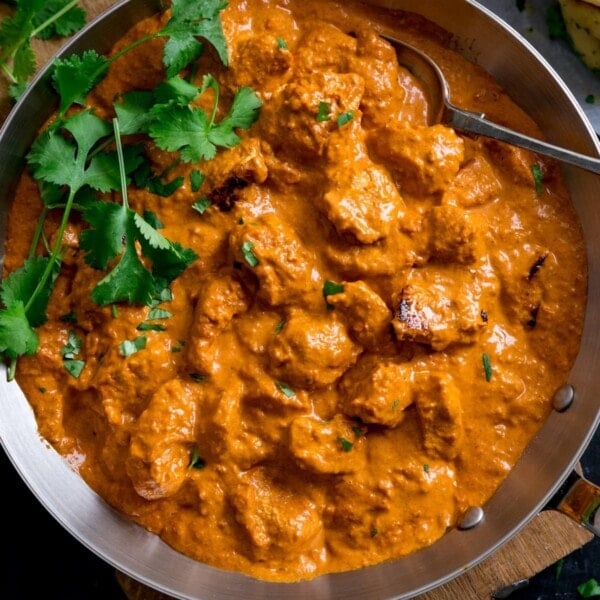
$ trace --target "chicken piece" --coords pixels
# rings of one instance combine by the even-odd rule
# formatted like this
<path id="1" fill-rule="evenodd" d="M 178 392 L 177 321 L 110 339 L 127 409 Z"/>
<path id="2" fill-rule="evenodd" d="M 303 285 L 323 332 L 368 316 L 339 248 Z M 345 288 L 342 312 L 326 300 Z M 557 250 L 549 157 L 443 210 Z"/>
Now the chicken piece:
<path id="1" fill-rule="evenodd" d="M 458 172 L 464 157 L 464 142 L 453 130 L 443 125 L 423 126 L 407 126 L 400 123 L 391 123 L 385 127 L 374 131 L 370 137 L 370 145 L 380 159 L 388 168 L 398 183 L 401 192 L 405 191 L 416 196 L 423 196 L 443 192 L 450 184 Z"/>
<path id="2" fill-rule="evenodd" d="M 245 223 L 237 227 L 230 236 L 230 248 L 239 263 L 251 269 L 258 279 L 259 283 L 258 296 L 273 306 L 284 305 L 292 303 L 316 290 L 316 282 L 319 278 L 309 255 L 290 226 L 270 212 L 251 223 Z"/>
<path id="3" fill-rule="evenodd" d="M 360 105 L 364 120 L 373 125 L 382 127 L 399 116 L 400 112 L 399 99 L 404 99 L 405 93 L 399 84 L 399 68 L 396 53 L 390 44 L 386 41 L 374 30 L 370 28 L 360 28 L 356 30 L 357 46 L 356 56 L 350 56 L 350 70 L 360 75 L 365 80 L 365 92 Z"/>
<path id="4" fill-rule="evenodd" d="M 289 429 L 290 451 L 301 466 L 317 473 L 333 474 L 354 472 L 363 468 L 365 463 L 366 441 L 361 428 L 355 422 L 351 422 L 342 415 L 337 414 L 329 422 L 310 416 L 302 416 L 294 419 Z"/>
<path id="5" fill-rule="evenodd" d="M 184 482 L 190 461 L 190 446 L 195 440 L 196 402 L 189 388 L 185 387 L 178 379 L 173 379 L 158 388 L 147 407 L 132 428 L 129 455 L 126 464 L 126 470 L 138 495 L 150 501 L 174 495 Z"/>
<path id="6" fill-rule="evenodd" d="M 431 267 L 420 269 L 412 269 L 408 279 L 408 283 L 401 291 L 392 325 L 398 340 L 415 342 L 430 345 L 433 350 L 441 351 L 453 344 L 469 344 L 474 342 L 478 333 L 484 324 L 481 318 L 481 308 L 479 304 L 481 293 L 481 287 L 469 271 L 436 269 Z"/>
<path id="7" fill-rule="evenodd" d="M 390 310 L 380 296 L 373 291 L 367 284 L 361 281 L 345 282 L 343 292 L 328 296 L 327 301 L 344 319 L 353 339 L 363 346 L 371 349 L 389 338 L 390 326 L 392 315 Z"/>
<path id="8" fill-rule="evenodd" d="M 248 309 L 248 300 L 241 284 L 233 275 L 225 273 L 220 277 L 212 276 L 206 281 L 199 284 L 199 296 L 194 311 L 194 315 L 189 337 L 186 344 L 188 362 L 202 373 L 210 372 L 211 356 L 209 350 L 212 343 L 216 336 L 226 328 L 236 315 L 243 313 Z"/>
<path id="9" fill-rule="evenodd" d="M 247 535 L 251 546 L 250 550 L 253 558 L 257 560 L 264 560 L 271 554 L 276 554 L 278 558 L 285 554 L 294 555 L 308 548 L 322 530 L 322 522 L 313 502 L 303 494 L 290 489 L 289 484 L 282 487 L 264 467 L 256 467 L 245 473 L 231 495 L 230 500 L 233 507 L 236 521 L 240 524 Z"/>
<path id="10" fill-rule="evenodd" d="M 404 410 L 413 403 L 413 389 L 411 371 L 411 367 L 405 364 L 383 359 L 374 355 L 370 355 L 362 359 L 346 373 L 340 385 L 342 400 L 338 408 L 342 413 L 359 418 L 366 423 L 372 423 L 392 427 L 397 426 L 404 418 Z"/>
<path id="11" fill-rule="evenodd" d="M 338 74 L 330 72 L 317 72 L 308 74 L 296 81 L 285 86 L 280 94 L 273 97 L 272 101 L 263 106 L 258 124 L 266 141 L 271 144 L 276 155 L 293 161 L 304 160 L 313 162 L 324 156 L 331 134 L 340 131 L 337 121 L 339 115 L 352 111 L 358 111 L 364 88 L 363 80 L 357 74 Z M 317 119 L 322 102 L 328 107 L 328 117 L 323 120 Z M 286 133 L 285 137 L 281 135 L 282 128 Z M 341 129 L 351 130 L 350 126 Z"/>
<path id="12" fill-rule="evenodd" d="M 420 377 L 419 382 L 423 385 L 416 392 L 416 405 L 423 436 L 423 444 L 426 451 L 433 457 L 448 460 L 454 459 L 460 451 L 464 436 L 464 431 L 462 419 L 462 410 L 459 391 L 454 384 L 450 375 L 444 374 L 430 374 Z"/>
<path id="13" fill-rule="evenodd" d="M 535 182 L 532 171 L 532 165 L 540 163 L 539 158 L 532 152 L 492 139 L 485 139 L 484 144 L 492 159 L 492 162 L 497 165 L 498 173 L 510 175 L 513 183 L 531 187 L 533 193 L 535 193 Z"/>
<path id="14" fill-rule="evenodd" d="M 348 35 L 334 25 L 320 20 L 316 20 L 304 25 L 305 34 L 299 40 L 297 50 L 297 63 L 305 72 L 310 73 L 318 71 L 328 71 L 336 73 L 345 73 L 350 70 L 351 58 L 357 53 L 357 40 L 352 36 Z"/>
<path id="15" fill-rule="evenodd" d="M 472 264 L 478 260 L 480 254 L 480 250 L 476 227 L 470 214 L 459 207 L 447 206 L 435 206 L 429 213 L 431 227 L 430 250 L 434 260 L 442 262 L 457 263 L 463 265 Z"/>
<path id="16" fill-rule="evenodd" d="M 385 169 L 374 164 L 367 157 L 354 159 L 347 165 L 336 164 L 328 169 L 329 187 L 318 205 L 340 234 L 351 234 L 359 241 L 365 244 L 371 244 L 387 236 L 391 228 L 401 217 L 404 204 L 396 187 Z"/>
<path id="17" fill-rule="evenodd" d="M 274 337 L 268 351 L 270 362 L 269 366 L 278 379 L 294 386 L 309 389 L 327 386 L 335 381 L 356 361 L 360 348 L 349 337 L 345 327 L 334 313 L 322 314 L 314 314 L 294 309 L 280 334 Z"/>
<path id="18" fill-rule="evenodd" d="M 261 31 L 261 35 L 256 35 L 242 40 L 233 51 L 230 67 L 237 86 L 249 86 L 255 89 L 261 88 L 273 78 L 280 78 L 290 71 L 294 64 L 293 55 L 289 50 L 280 47 L 276 36 Z"/>
<path id="19" fill-rule="evenodd" d="M 483 205 L 496 199 L 501 191 L 501 184 L 493 168 L 488 161 L 481 156 L 476 156 L 463 166 L 445 192 L 442 200 L 443 204 L 461 206 L 467 208 Z"/>

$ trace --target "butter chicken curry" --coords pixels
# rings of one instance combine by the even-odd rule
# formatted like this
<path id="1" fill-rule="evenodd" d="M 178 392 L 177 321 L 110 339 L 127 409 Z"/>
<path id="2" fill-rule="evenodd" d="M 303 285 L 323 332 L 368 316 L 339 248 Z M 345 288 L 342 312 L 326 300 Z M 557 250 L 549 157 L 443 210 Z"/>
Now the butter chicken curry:
<path id="1" fill-rule="evenodd" d="M 586 295 L 585 251 L 580 228 L 556 163 L 495 141 L 466 137 L 445 126 L 426 124 L 427 99 L 421 86 L 377 32 L 387 29 L 433 56 L 449 79 L 453 102 L 531 135 L 540 135 L 536 127 L 487 74 L 450 49 L 450 36 L 416 15 L 388 12 L 358 3 L 310 0 L 233 0 L 225 9 L 217 2 L 195 3 L 216 14 L 186 17 L 181 0 L 169 12 L 140 22 L 115 48 L 106 75 L 80 105 L 62 102 L 57 119 L 34 145 L 11 208 L 5 269 L 9 274 L 58 247 L 60 268 L 48 270 L 53 286 L 44 319 L 36 324 L 37 346 L 21 351 L 16 375 L 35 412 L 40 432 L 109 504 L 193 559 L 267 580 L 292 581 L 372 565 L 429 546 L 455 524 L 465 509 L 486 503 L 550 412 L 552 393 L 565 382 L 578 348 Z M 101 154 L 108 164 L 117 155 L 127 190 L 99 183 L 111 169 L 96 161 Z M 52 176 L 66 150 L 62 165 L 81 165 L 84 179 Z M 3 303 L 10 310 L 14 277 L 4 281 Z M 66 197 L 73 197 L 71 217 L 61 230 Z M 97 125 L 107 137 L 91 149 Z M 190 26 L 187 39 L 170 19 Z M 181 44 L 193 59 L 178 63 Z M 65 98 L 58 72 L 54 81 Z"/>

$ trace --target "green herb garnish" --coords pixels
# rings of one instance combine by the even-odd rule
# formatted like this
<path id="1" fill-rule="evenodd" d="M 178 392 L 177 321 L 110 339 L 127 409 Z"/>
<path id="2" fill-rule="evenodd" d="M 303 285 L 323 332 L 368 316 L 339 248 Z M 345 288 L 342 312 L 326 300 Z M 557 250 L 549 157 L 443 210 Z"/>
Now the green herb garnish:
<path id="1" fill-rule="evenodd" d="M 138 352 L 146 347 L 147 340 L 146 336 L 143 335 L 138 337 L 133 340 L 126 340 L 119 345 L 119 349 L 121 356 L 128 357 Z"/>
<path id="2" fill-rule="evenodd" d="M 260 263 L 253 251 L 254 245 L 251 241 L 247 241 L 242 244 L 241 250 L 243 257 L 246 263 L 252 268 L 256 267 Z"/>
<path id="3" fill-rule="evenodd" d="M 279 381 L 275 383 L 277 387 L 286 397 L 290 398 L 295 396 L 295 391 L 288 385 L 282 382 Z"/>
<path id="4" fill-rule="evenodd" d="M 482 356 L 482 362 L 486 381 L 488 382 L 491 380 L 493 371 L 489 355 L 485 352 Z"/>
<path id="5" fill-rule="evenodd" d="M 338 127 L 342 127 L 350 122 L 354 119 L 355 115 L 354 111 L 348 111 L 339 115 L 337 119 L 337 123 Z"/>
<path id="6" fill-rule="evenodd" d="M 198 212 L 198 213 L 203 214 L 206 210 L 206 209 L 212 205 L 211 201 L 207 197 L 203 197 L 198 200 L 192 204 L 192 208 Z"/>
<path id="7" fill-rule="evenodd" d="M 330 120 L 331 110 L 331 104 L 322 100 L 319 104 L 316 118 L 317 122 L 324 122 Z"/>
<path id="8" fill-rule="evenodd" d="M 543 193 L 544 189 L 543 182 L 544 176 L 543 178 L 543 173 L 541 167 L 537 164 L 531 165 L 531 170 L 535 186 L 536 193 L 539 197 Z"/>
<path id="9" fill-rule="evenodd" d="M 600 585 L 596 580 L 592 578 L 583 583 L 577 586 L 577 590 L 579 594 L 582 598 L 589 598 L 593 597 L 600 596 Z"/>
<path id="10" fill-rule="evenodd" d="M 283 50 L 287 50 L 288 48 L 287 44 L 284 38 L 280 37 L 277 40 L 277 44 L 279 49 Z"/>
<path id="11" fill-rule="evenodd" d="M 199 451 L 196 445 L 192 452 L 188 469 L 203 469 L 206 465 L 205 460 L 199 455 Z"/>
<path id="12" fill-rule="evenodd" d="M 349 452 L 351 451 L 353 447 L 353 443 L 348 440 L 344 437 L 340 436 L 337 438 L 341 445 L 342 450 L 345 452 Z"/>

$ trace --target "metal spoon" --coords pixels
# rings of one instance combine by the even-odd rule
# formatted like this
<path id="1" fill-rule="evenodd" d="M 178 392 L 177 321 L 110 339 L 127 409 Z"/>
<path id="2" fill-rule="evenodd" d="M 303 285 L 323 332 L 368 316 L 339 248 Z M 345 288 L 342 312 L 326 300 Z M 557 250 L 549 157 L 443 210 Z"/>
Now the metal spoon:
<path id="1" fill-rule="evenodd" d="M 462 131 L 495 139 L 563 161 L 589 171 L 600 174 L 600 159 L 589 157 L 533 138 L 487 120 L 484 114 L 461 109 L 452 104 L 449 98 L 449 86 L 439 66 L 425 53 L 404 42 L 385 34 L 380 34 L 395 48 L 399 63 L 406 68 L 424 84 L 430 100 L 428 119 L 429 123 L 442 123 Z"/>

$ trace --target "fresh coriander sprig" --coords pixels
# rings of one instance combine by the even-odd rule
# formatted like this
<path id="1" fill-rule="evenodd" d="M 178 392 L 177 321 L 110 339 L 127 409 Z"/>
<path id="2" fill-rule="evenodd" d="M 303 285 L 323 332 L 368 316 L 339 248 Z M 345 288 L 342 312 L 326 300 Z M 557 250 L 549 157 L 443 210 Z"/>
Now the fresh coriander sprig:
<path id="1" fill-rule="evenodd" d="M 86 16 L 84 11 L 78 5 L 78 0 L 17 0 L 16 9 L 13 15 L 4 19 L 0 24 L 0 67 L 10 82 L 9 93 L 15 99 L 19 97 L 24 90 L 36 67 L 36 57 L 31 45 L 31 40 L 35 37 L 47 39 L 56 35 L 61 36 L 69 35 L 80 29 L 84 25 Z"/>

